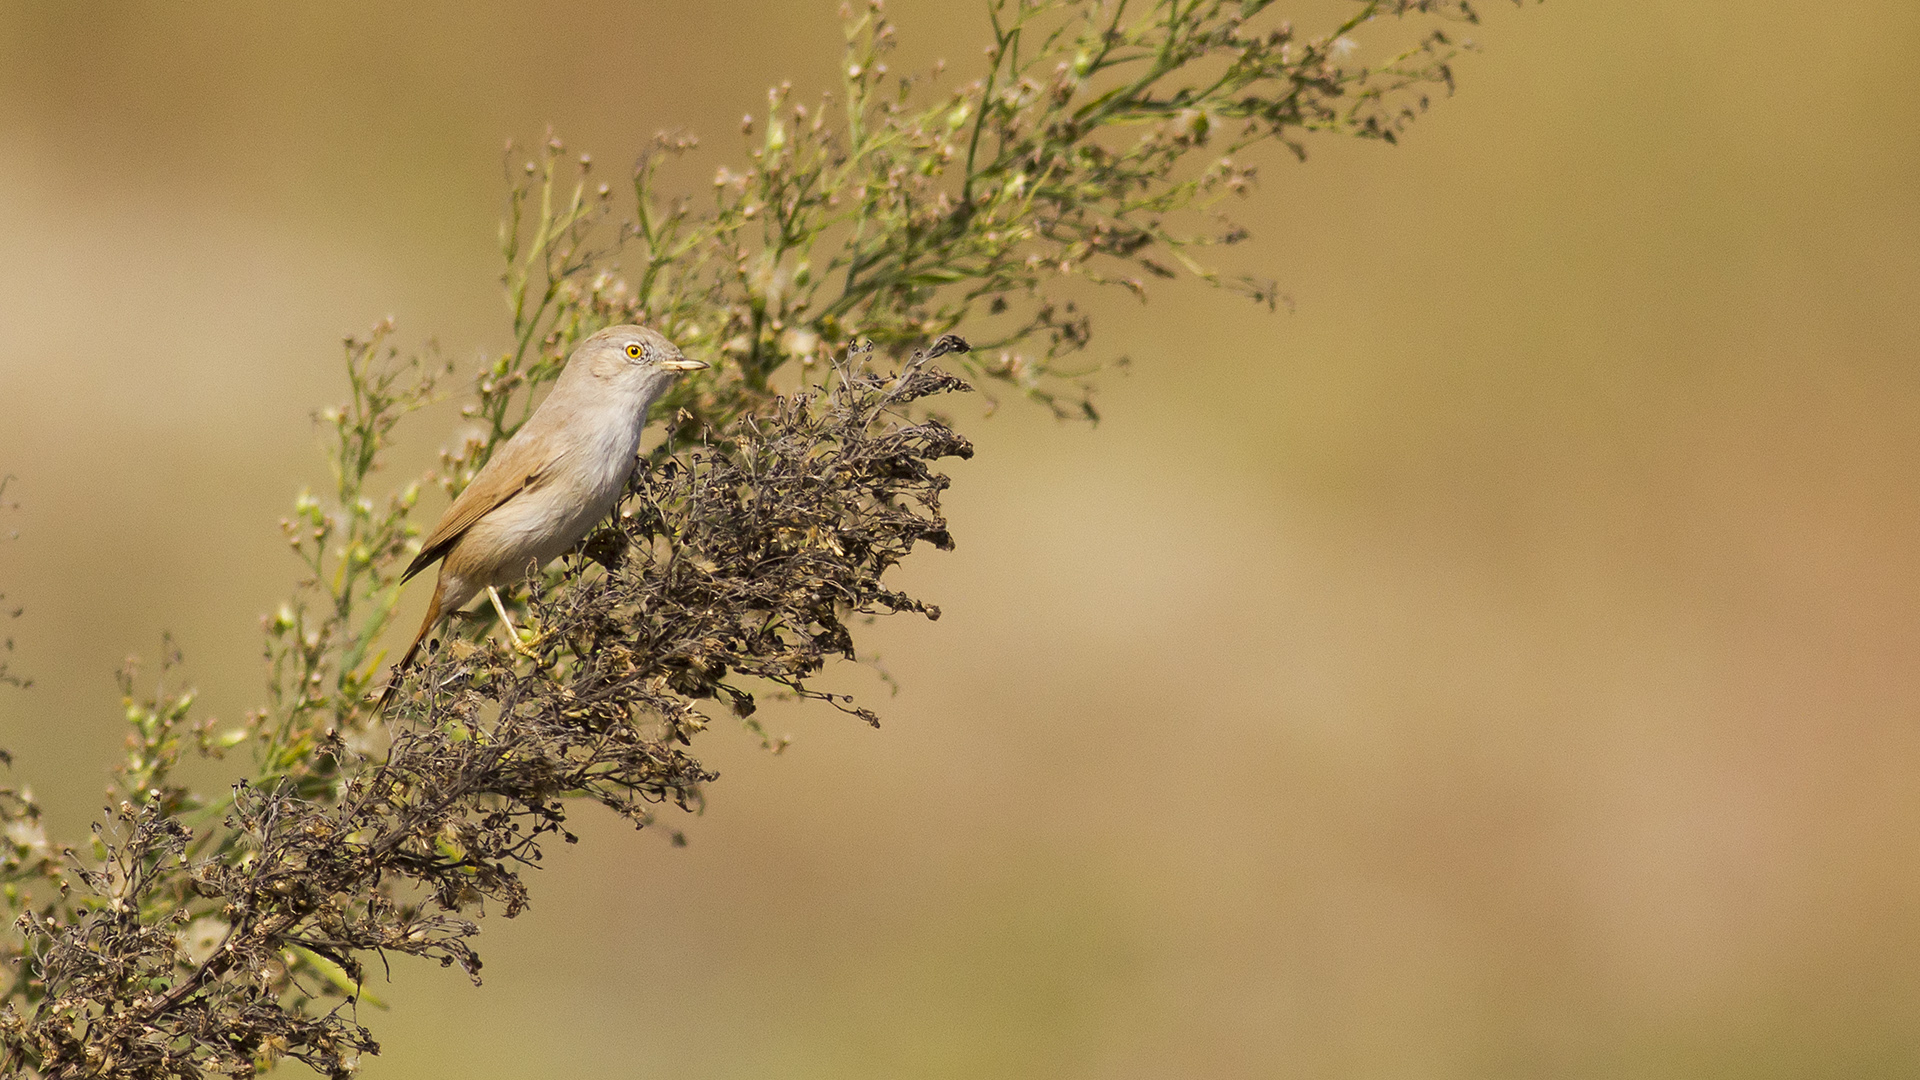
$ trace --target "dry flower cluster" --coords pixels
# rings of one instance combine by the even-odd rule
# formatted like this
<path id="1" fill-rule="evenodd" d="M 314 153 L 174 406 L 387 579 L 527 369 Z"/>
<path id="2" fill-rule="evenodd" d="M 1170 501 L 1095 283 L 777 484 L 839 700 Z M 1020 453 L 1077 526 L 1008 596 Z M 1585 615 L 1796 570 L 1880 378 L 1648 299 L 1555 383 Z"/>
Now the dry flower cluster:
<path id="1" fill-rule="evenodd" d="M 424 955 L 478 975 L 471 917 L 484 904 L 511 917 L 529 901 L 521 870 L 539 861 L 542 843 L 565 832 L 568 801 L 589 798 L 642 825 L 659 805 L 691 806 L 712 776 L 683 749 L 708 722 L 697 702 L 719 698 L 746 716 L 758 685 L 850 706 L 807 683 L 833 656 L 851 656 L 850 616 L 933 609 L 884 585 L 882 575 L 921 541 L 948 544 L 938 498 L 947 481 L 931 464 L 972 449 L 940 422 L 905 415 L 913 402 L 966 385 L 922 364 L 963 344 L 947 337 L 891 379 L 850 362 L 819 395 L 783 399 L 637 482 L 619 524 L 597 543 L 609 567 L 563 571 L 570 585 L 533 601 L 546 632 L 543 662 L 527 666 L 498 641 L 449 641 L 415 675 L 416 690 L 397 701 L 391 727 L 322 728 L 300 777 L 237 786 L 218 833 L 195 833 L 179 814 L 192 801 L 148 770 L 145 797 L 124 800 L 101 835 L 104 860 L 66 872 L 44 865 L 68 892 L 66 909 L 26 915 L 40 1002 L 30 1018 L 7 1013 L 5 1035 L 49 1076 L 167 1077 L 251 1070 L 258 1060 L 292 1056 L 334 1075 L 377 1046 L 355 1012 L 367 956 Z M 140 747 L 141 762 L 165 761 L 165 740 L 184 717 L 184 704 L 169 704 L 150 726 L 162 748 Z M 322 776 L 331 786 L 302 796 Z"/>

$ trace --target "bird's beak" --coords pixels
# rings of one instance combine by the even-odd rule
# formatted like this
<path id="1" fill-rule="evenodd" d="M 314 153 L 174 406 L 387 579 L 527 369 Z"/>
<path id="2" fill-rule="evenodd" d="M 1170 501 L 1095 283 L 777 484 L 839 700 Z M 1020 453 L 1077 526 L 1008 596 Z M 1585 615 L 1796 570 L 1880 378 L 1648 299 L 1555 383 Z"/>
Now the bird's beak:
<path id="1" fill-rule="evenodd" d="M 661 361 L 658 366 L 668 370 L 679 372 L 701 370 L 710 367 L 707 363 L 699 360 L 683 357 Z"/>

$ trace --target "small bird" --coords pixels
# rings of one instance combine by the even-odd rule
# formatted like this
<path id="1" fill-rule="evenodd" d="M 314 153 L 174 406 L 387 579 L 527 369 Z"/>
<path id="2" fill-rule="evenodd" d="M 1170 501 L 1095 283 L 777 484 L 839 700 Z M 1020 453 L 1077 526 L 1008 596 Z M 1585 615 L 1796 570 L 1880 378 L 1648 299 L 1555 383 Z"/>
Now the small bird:
<path id="1" fill-rule="evenodd" d="M 707 368 L 707 363 L 687 358 L 659 332 L 637 325 L 615 325 L 591 335 L 572 352 L 549 394 L 523 426 L 495 453 L 449 507 L 403 575 L 402 583 L 444 558 L 426 617 L 383 691 L 378 708 L 383 709 L 396 692 L 411 661 L 440 620 L 486 590 L 516 649 L 526 652 L 496 590 L 523 581 L 550 560 L 573 548 L 613 508 L 635 467 L 638 447 L 650 407 L 682 372 Z"/>

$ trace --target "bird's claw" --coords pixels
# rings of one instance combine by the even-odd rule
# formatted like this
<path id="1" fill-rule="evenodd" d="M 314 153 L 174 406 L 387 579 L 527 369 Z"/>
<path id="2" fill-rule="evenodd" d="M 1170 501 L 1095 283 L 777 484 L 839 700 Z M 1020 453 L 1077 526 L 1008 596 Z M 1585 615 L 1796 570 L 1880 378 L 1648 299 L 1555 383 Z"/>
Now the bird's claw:
<path id="1" fill-rule="evenodd" d="M 529 632 L 530 636 L 524 643 L 520 631 L 512 622 L 495 587 L 489 586 L 487 591 L 498 616 L 507 631 L 509 642 L 515 651 L 530 659 L 539 660 L 540 656 L 534 647 L 544 640 L 545 635 Z"/>
<path id="2" fill-rule="evenodd" d="M 515 651 L 530 659 L 539 660 L 540 654 L 536 647 L 545 639 L 546 635 L 530 631 L 510 630 L 510 642 Z M 522 633 L 526 634 L 526 638 L 522 638 Z"/>

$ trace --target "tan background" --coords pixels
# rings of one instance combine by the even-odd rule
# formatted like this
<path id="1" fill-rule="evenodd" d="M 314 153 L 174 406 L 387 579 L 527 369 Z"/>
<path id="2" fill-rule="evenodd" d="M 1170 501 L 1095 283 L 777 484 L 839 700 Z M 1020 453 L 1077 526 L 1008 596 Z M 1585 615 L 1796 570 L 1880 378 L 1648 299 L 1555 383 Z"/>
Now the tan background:
<path id="1" fill-rule="evenodd" d="M 1461 90 L 1396 148 L 1323 143 L 1307 166 L 1266 159 L 1250 260 L 1293 294 L 1298 313 L 1270 316 L 1194 289 L 1100 308 L 1099 347 L 1136 356 L 1134 373 L 1106 380 L 1102 427 L 1059 426 L 1017 407 L 981 424 L 951 500 L 959 551 L 924 555 L 906 578 L 946 608 L 941 623 L 889 625 L 874 639 L 904 686 L 877 733 L 830 713 L 775 716 L 799 741 L 778 760 L 726 729 L 704 744 L 725 775 L 684 851 L 588 815 L 583 846 L 555 852 L 526 917 L 486 925 L 487 985 L 403 961 L 373 1023 L 389 1048 L 368 1077 L 1859 1077 L 1920 1075 L 1920 42 L 1912 0 L 1554 3 L 1521 11 L 1489 2 L 1483 52 L 1459 63 Z M 82 836 L 119 737 L 113 668 L 172 629 L 213 714 L 233 718 L 260 696 L 257 622 L 294 574 L 273 524 L 302 484 L 323 474 L 307 412 L 338 393 L 336 338 L 389 313 L 466 364 L 504 341 L 492 243 L 503 138 L 535 139 L 548 121 L 617 172 L 656 127 L 689 124 L 721 152 L 770 79 L 827 84 L 839 47 L 832 0 L 682 4 L 0 4 L 0 471 L 18 474 L 0 585 L 28 613 L 11 628 L 31 692 L 0 691 L 0 735 L 72 839 Z M 896 5 L 909 57 L 975 65 L 984 33 L 978 0 Z M 449 412 L 424 420 L 407 452 L 419 462 L 453 426 Z"/>

